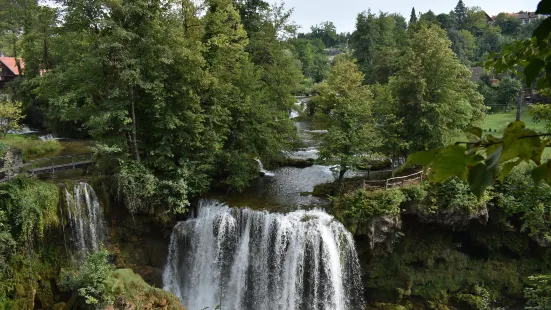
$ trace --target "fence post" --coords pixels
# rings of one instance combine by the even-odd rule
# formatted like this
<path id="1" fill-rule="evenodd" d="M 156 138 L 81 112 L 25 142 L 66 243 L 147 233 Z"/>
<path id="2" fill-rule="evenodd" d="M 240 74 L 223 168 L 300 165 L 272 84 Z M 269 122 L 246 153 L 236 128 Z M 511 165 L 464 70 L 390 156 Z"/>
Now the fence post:
<path id="1" fill-rule="evenodd" d="M 51 162 L 52 175 L 54 173 L 55 173 L 54 159 L 52 157 Z"/>
<path id="2" fill-rule="evenodd" d="M 388 190 L 388 183 L 389 179 L 387 179 L 386 182 L 385 186 L 385 190 Z"/>
<path id="3" fill-rule="evenodd" d="M 75 167 L 74 156 L 71 157 L 71 163 L 74 171 Z"/>

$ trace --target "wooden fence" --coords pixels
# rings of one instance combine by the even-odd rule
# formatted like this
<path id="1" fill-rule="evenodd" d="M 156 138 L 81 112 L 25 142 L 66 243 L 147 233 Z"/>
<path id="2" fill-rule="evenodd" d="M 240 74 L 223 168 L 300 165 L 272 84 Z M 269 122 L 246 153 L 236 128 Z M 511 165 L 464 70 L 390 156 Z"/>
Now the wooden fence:
<path id="1" fill-rule="evenodd" d="M 63 156 L 33 160 L 22 165 L 0 169 L 0 182 L 6 182 L 18 175 L 23 174 L 27 174 L 33 176 L 37 176 L 43 174 L 53 174 L 57 171 L 78 169 L 82 168 L 86 168 L 93 165 L 94 163 L 93 153 L 85 153 L 87 154 L 82 154 Z"/>
<path id="2" fill-rule="evenodd" d="M 418 180 L 421 181 L 423 180 L 424 171 L 420 171 L 410 175 L 388 178 L 390 179 L 378 180 L 363 180 L 363 188 L 383 188 L 386 190 L 396 187 L 402 187 Z"/>

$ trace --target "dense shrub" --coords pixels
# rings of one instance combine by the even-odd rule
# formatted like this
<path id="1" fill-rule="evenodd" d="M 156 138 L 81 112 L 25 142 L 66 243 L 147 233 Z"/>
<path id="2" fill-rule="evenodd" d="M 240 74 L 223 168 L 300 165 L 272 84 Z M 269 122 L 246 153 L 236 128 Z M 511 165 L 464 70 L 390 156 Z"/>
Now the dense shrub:
<path id="1" fill-rule="evenodd" d="M 334 209 L 336 212 L 338 217 L 342 219 L 346 222 L 366 222 L 376 216 L 395 215 L 399 213 L 401 203 L 405 201 L 406 197 L 400 190 L 394 190 L 371 192 L 361 189 L 334 199 L 332 199 Z"/>
<path id="2" fill-rule="evenodd" d="M 525 309 L 530 310 L 549 309 L 551 306 L 551 275 L 539 275 L 529 277 L 529 285 L 525 289 L 524 293 L 525 297 L 528 301 Z"/>
<path id="3" fill-rule="evenodd" d="M 485 196 L 479 200 L 471 191 L 468 184 L 456 178 L 451 178 L 447 182 L 431 184 L 426 189 L 427 193 L 426 196 L 419 205 L 419 211 L 426 213 L 432 213 L 439 210 L 458 211 L 462 211 L 470 213 L 475 213 L 485 206 L 485 204 L 489 197 Z"/>
<path id="4" fill-rule="evenodd" d="M 68 290 L 77 290 L 80 297 L 84 298 L 86 304 L 91 305 L 95 305 L 97 309 L 113 304 L 115 297 L 116 280 L 112 274 L 113 268 L 108 261 L 108 253 L 105 249 L 91 254 L 77 269 L 68 270 L 62 269 L 60 277 L 62 286 Z"/>
<path id="5" fill-rule="evenodd" d="M 30 139 L 28 139 L 24 142 L 15 146 L 21 149 L 23 154 L 23 159 L 28 160 L 33 158 L 40 157 L 48 155 L 49 156 L 53 156 L 63 148 L 59 141 L 55 140 L 49 140 L 45 141 Z"/>
<path id="6" fill-rule="evenodd" d="M 528 168 L 520 168 L 514 170 L 503 182 L 495 186 L 493 192 L 495 205 L 503 210 L 510 215 L 522 218 L 522 230 L 528 233 L 532 237 L 551 244 L 551 186 L 543 183 L 537 185 L 533 182 Z"/>

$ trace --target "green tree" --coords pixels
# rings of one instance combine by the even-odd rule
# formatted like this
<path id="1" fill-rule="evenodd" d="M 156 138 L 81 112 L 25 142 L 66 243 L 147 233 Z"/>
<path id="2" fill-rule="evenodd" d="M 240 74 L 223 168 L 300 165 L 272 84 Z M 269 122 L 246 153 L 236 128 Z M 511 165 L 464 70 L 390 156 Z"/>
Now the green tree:
<path id="1" fill-rule="evenodd" d="M 439 24 L 438 18 L 437 17 L 433 11 L 429 10 L 429 11 L 420 15 L 419 21 L 430 24 Z"/>
<path id="2" fill-rule="evenodd" d="M 414 7 L 413 6 L 410 16 L 409 23 L 409 27 L 411 27 L 417 23 L 418 19 L 417 14 Z"/>
<path id="3" fill-rule="evenodd" d="M 403 139 L 410 143 L 409 151 L 423 150 L 446 145 L 459 133 L 483 117 L 483 99 L 476 90 L 475 84 L 471 82 L 471 73 L 469 69 L 460 63 L 450 48 L 450 42 L 447 38 L 444 31 L 437 27 L 433 26 L 422 25 L 419 30 L 411 36 L 409 46 L 407 50 L 400 60 L 400 70 L 391 78 L 390 83 L 394 97 L 397 102 L 396 116 L 403 119 L 404 124 Z"/>
<path id="4" fill-rule="evenodd" d="M 509 108 L 515 107 L 517 105 L 518 101 L 522 88 L 521 82 L 519 80 L 512 78 L 506 75 L 500 82 L 497 90 L 496 99 L 497 103 L 508 107 Z"/>
<path id="5" fill-rule="evenodd" d="M 459 59 L 464 65 L 469 66 L 476 62 L 476 58 L 478 53 L 478 48 L 476 44 L 476 38 L 469 31 L 465 30 L 451 30 L 448 32 L 448 36 L 452 43 L 452 49 L 455 53 Z"/>
<path id="6" fill-rule="evenodd" d="M 364 77 L 354 62 L 344 57 L 337 57 L 327 81 L 318 86 L 318 95 L 312 99 L 316 103 L 317 109 L 316 113 L 329 121 L 328 133 L 323 136 L 320 148 L 320 154 L 321 158 L 338 164 L 339 174 L 339 181 L 343 180 L 346 172 L 351 169 L 359 158 L 363 155 L 367 155 L 373 152 L 380 142 L 374 127 L 372 115 L 373 96 L 368 87 L 362 84 Z"/>
<path id="7" fill-rule="evenodd" d="M 438 15 L 437 18 L 441 28 L 447 31 L 449 31 L 456 28 L 457 26 L 457 21 L 454 14 L 453 13 L 447 14 L 443 13 Z"/>
<path id="8" fill-rule="evenodd" d="M 2 100 L 4 101 L 0 101 L 0 131 L 3 135 L 4 139 L 9 131 L 19 129 L 21 120 L 23 119 L 22 108 L 22 102 L 13 102 L 6 100 Z"/>
<path id="9" fill-rule="evenodd" d="M 494 25 L 500 28 L 502 33 L 503 34 L 509 36 L 514 36 L 519 32 L 522 25 L 522 22 L 513 16 L 510 15 L 506 13 L 499 13 L 495 19 L 494 24 Z"/>
<path id="10" fill-rule="evenodd" d="M 297 38 L 292 41 L 298 60 L 300 60 L 304 76 L 311 79 L 317 83 L 321 82 L 327 75 L 330 67 L 329 60 L 325 47 L 322 41 L 318 39 L 314 40 L 303 38 Z"/>
<path id="11" fill-rule="evenodd" d="M 455 18 L 457 22 L 457 25 L 459 29 L 465 29 L 465 25 L 467 20 L 468 14 L 468 10 L 462 0 L 459 0 L 453 12 Z"/>
<path id="12" fill-rule="evenodd" d="M 351 41 L 351 45 L 354 51 L 354 57 L 357 59 L 360 70 L 365 74 L 366 82 L 371 84 L 377 82 L 386 83 L 389 77 L 397 71 L 399 65 L 395 60 L 398 56 L 406 43 L 406 26 L 405 19 L 400 15 L 381 13 L 377 16 L 368 11 L 358 15 L 357 20 L 356 29 L 352 35 Z"/>
<path id="13" fill-rule="evenodd" d="M 82 297 L 87 305 L 92 305 L 98 308 L 105 307 L 113 304 L 115 300 L 116 291 L 116 280 L 112 274 L 113 268 L 108 261 L 109 254 L 105 249 L 91 254 L 76 270 L 69 270 L 65 269 L 61 271 L 61 285 L 67 289 L 76 291 L 80 297 Z"/>
<path id="14" fill-rule="evenodd" d="M 335 46 L 338 42 L 336 27 L 333 22 L 327 21 L 318 25 L 312 26 L 311 31 L 309 37 L 316 39 L 321 39 L 324 44 L 327 48 Z"/>
<path id="15" fill-rule="evenodd" d="M 482 60 L 486 59 L 492 53 L 500 52 L 502 50 L 505 40 L 502 35 L 500 27 L 493 26 L 489 26 L 478 39 L 478 43 L 477 44 L 479 48 L 478 57 Z"/>

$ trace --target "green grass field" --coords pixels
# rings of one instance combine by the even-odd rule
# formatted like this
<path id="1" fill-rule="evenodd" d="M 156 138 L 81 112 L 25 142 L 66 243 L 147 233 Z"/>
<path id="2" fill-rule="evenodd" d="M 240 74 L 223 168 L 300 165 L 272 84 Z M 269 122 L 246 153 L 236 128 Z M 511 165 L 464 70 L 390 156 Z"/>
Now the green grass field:
<path id="1" fill-rule="evenodd" d="M 515 121 L 516 117 L 516 111 L 511 113 L 507 113 L 491 114 L 487 116 L 481 128 L 487 133 L 489 133 L 490 128 L 492 133 L 497 136 L 501 136 L 504 130 L 511 122 Z M 534 130 L 538 132 L 545 132 L 545 122 L 539 122 L 537 123 L 533 121 L 532 117 L 526 108 L 521 115 L 521 120 L 525 123 L 527 127 Z"/>
<path id="2" fill-rule="evenodd" d="M 516 112 L 509 113 L 505 113 L 489 114 L 484 121 L 482 128 L 484 130 L 484 134 L 491 134 L 497 137 L 501 137 L 504 131 L 508 124 L 516 120 Z M 521 120 L 525 123 L 527 127 L 538 132 L 546 132 L 545 123 L 543 122 L 534 122 L 529 110 L 525 108 L 521 115 Z M 551 148 L 547 148 L 544 152 L 543 157 L 549 159 L 551 158 Z"/>

